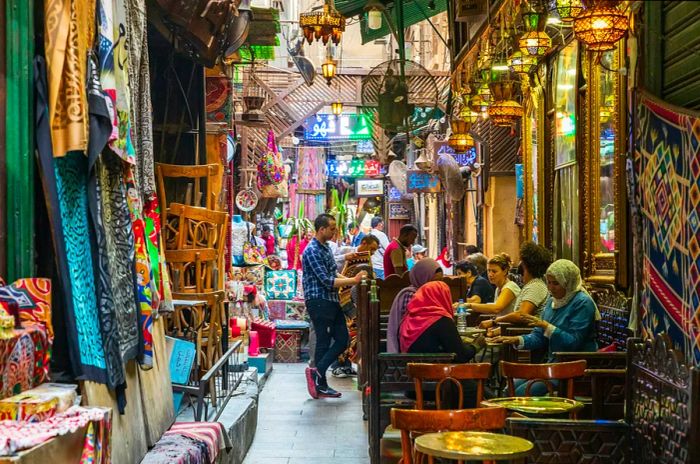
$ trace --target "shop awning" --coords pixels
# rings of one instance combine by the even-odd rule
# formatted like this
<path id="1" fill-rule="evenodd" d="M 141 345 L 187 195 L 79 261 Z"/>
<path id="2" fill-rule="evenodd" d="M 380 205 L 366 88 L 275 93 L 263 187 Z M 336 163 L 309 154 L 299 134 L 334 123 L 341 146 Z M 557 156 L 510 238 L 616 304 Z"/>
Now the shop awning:
<path id="1" fill-rule="evenodd" d="M 346 17 L 350 17 L 360 15 L 363 17 L 363 24 L 361 29 L 362 43 L 364 44 L 391 34 L 391 30 L 386 21 L 382 21 L 382 27 L 377 30 L 371 30 L 366 27 L 366 14 L 363 10 L 368 0 L 336 0 L 335 5 L 337 10 Z M 408 27 L 447 10 L 447 0 L 409 0 L 403 2 L 403 12 L 404 26 Z M 388 13 L 391 18 L 394 25 L 397 25 L 397 20 L 396 9 L 393 2 L 384 2 L 389 6 Z"/>

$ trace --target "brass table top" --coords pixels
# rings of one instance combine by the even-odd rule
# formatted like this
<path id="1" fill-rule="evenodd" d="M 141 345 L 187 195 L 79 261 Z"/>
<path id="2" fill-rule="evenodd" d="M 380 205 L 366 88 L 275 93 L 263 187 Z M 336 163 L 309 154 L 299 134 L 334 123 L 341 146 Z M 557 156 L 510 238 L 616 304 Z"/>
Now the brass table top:
<path id="1" fill-rule="evenodd" d="M 486 432 L 464 431 L 466 432 L 450 432 L 432 433 L 419 436 L 415 440 L 415 449 L 424 454 L 447 459 L 460 460 L 506 460 L 522 458 L 530 454 L 534 446 L 531 442 L 525 439 L 508 435 Z"/>
<path id="2" fill-rule="evenodd" d="M 580 410 L 584 406 L 581 402 L 567 398 L 543 396 L 544 397 L 514 397 L 496 398 L 482 401 L 481 405 L 485 407 L 503 407 L 509 410 L 519 412 L 524 414 L 543 415 L 552 415 L 569 413 Z"/>

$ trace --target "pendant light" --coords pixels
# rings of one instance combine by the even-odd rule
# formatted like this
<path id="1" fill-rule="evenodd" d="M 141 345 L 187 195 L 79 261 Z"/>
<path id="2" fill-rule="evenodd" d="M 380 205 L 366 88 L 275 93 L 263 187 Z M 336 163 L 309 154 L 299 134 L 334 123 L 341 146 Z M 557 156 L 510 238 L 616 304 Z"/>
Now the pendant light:
<path id="1" fill-rule="evenodd" d="M 323 76 L 326 80 L 329 87 L 330 87 L 332 79 L 336 76 L 337 66 L 336 62 L 333 59 L 329 52 L 326 59 L 321 67 Z"/>
<path id="2" fill-rule="evenodd" d="M 552 40 L 544 30 L 545 22 L 542 13 L 532 10 L 522 15 L 525 32 L 518 41 L 518 46 L 521 52 L 525 55 L 537 57 L 541 57 L 545 56 L 552 46 Z"/>
<path id="3" fill-rule="evenodd" d="M 601 51 L 612 50 L 617 42 L 624 36 L 629 26 L 629 19 L 627 15 L 617 7 L 618 2 L 614 1 L 600 0 L 590 0 L 585 3 L 586 9 L 574 19 L 573 27 L 576 38 L 585 44 L 590 50 L 597 51 Z"/>
<path id="4" fill-rule="evenodd" d="M 367 12 L 367 27 L 371 30 L 377 30 L 381 29 L 382 25 L 382 17 L 383 13 L 386 9 L 386 6 L 379 0 L 369 0 L 365 6 L 363 10 Z"/>
<path id="5" fill-rule="evenodd" d="M 554 0 L 550 5 L 549 12 L 557 14 L 562 22 L 572 22 L 583 10 L 583 5 L 581 0 Z"/>
<path id="6" fill-rule="evenodd" d="M 330 41 L 337 45 L 339 44 L 344 31 L 346 18 L 337 12 L 331 0 L 326 1 L 321 11 L 312 11 L 300 14 L 299 20 L 299 24 L 308 43 L 310 44 L 315 40 L 321 40 L 325 46 Z"/>

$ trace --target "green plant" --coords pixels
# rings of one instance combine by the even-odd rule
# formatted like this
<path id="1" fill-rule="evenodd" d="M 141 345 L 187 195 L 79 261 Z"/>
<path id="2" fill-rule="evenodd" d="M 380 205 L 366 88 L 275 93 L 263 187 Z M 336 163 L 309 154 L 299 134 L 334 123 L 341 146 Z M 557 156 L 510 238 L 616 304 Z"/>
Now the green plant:
<path id="1" fill-rule="evenodd" d="M 302 238 L 306 231 L 314 229 L 312 222 L 304 216 L 304 204 L 302 201 L 299 205 L 299 209 L 297 217 L 288 217 L 284 222 L 284 224 L 292 227 L 292 234 L 297 238 L 295 248 L 295 253 L 293 265 L 293 269 L 296 269 L 299 258 L 299 251 Z"/>
<path id="2" fill-rule="evenodd" d="M 337 189 L 331 189 L 331 208 L 329 213 L 335 217 L 340 240 L 346 232 L 348 221 L 349 210 L 347 205 L 349 198 L 349 189 L 345 191 L 344 195 L 341 198 Z"/>

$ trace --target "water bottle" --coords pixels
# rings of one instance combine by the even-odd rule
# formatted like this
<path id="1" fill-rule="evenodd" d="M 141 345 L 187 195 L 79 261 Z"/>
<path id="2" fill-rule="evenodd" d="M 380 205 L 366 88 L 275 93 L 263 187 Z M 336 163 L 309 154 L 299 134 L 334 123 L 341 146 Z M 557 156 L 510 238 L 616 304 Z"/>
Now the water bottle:
<path id="1" fill-rule="evenodd" d="M 467 313 L 466 306 L 463 299 L 460 299 L 458 304 L 457 311 L 457 320 L 456 324 L 457 326 L 458 332 L 464 332 L 467 327 Z"/>

